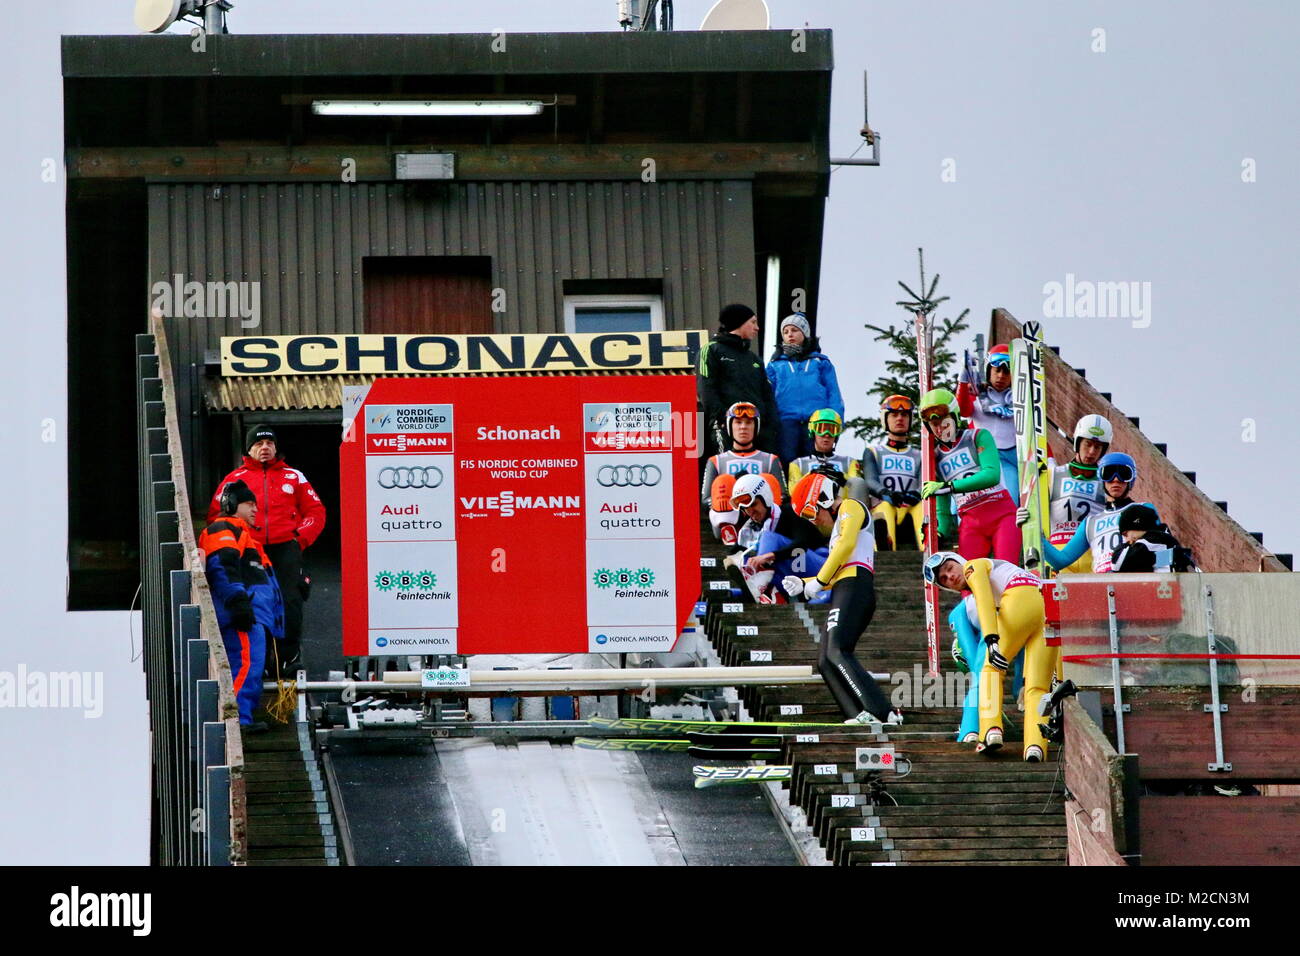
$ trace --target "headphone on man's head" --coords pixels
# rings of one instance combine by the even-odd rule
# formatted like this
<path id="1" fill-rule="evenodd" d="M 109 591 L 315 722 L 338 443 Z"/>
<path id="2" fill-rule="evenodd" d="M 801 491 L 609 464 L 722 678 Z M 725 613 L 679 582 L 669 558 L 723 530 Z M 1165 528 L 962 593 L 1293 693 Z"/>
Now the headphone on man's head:
<path id="1" fill-rule="evenodd" d="M 235 515 L 238 503 L 236 499 L 234 487 L 236 482 L 228 482 L 222 489 L 219 501 L 220 510 L 223 515 L 230 516 Z"/>

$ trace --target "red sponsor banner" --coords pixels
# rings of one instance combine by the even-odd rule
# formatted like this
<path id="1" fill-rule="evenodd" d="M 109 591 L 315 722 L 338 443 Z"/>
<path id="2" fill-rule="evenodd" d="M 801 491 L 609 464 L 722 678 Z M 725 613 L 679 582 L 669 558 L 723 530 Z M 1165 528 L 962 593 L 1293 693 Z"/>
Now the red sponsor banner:
<path id="1" fill-rule="evenodd" d="M 342 502 L 344 653 L 348 655 L 671 651 L 700 591 L 694 379 L 684 375 L 647 376 L 377 379 L 364 396 L 340 453 Z"/>

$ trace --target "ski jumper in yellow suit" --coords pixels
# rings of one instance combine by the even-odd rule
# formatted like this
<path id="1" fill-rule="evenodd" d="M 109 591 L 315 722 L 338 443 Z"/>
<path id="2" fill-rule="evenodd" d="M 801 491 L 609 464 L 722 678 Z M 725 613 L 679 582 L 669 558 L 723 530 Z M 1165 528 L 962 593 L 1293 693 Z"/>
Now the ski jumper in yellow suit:
<path id="1" fill-rule="evenodd" d="M 988 651 L 980 679 L 980 740 L 987 742 L 990 729 L 1001 729 L 1004 678 L 1008 662 L 1024 650 L 1025 701 L 1036 702 L 1048 691 L 1054 658 L 1044 639 L 1045 617 L 1040 578 L 1009 562 L 986 557 L 964 562 L 963 571 L 967 587 L 974 597 L 981 629 Z M 1034 759 L 1031 748 L 1038 748 L 1037 759 L 1043 759 L 1047 752 L 1046 742 L 1039 727 L 1037 707 L 1027 706 L 1025 711 L 1024 752 L 1026 759 Z"/>

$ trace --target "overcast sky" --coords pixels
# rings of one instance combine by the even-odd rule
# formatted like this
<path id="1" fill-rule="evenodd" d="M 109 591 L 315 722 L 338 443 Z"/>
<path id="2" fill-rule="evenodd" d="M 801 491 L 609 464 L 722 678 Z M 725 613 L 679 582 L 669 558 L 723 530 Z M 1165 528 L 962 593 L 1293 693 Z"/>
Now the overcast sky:
<path id="1" fill-rule="evenodd" d="M 838 364 L 850 416 L 871 411 L 865 395 L 884 358 L 861 325 L 898 319 L 896 279 L 914 280 L 916 246 L 923 246 L 954 309 L 972 309 L 972 331 L 983 331 L 994 306 L 1044 320 L 1046 336 L 1154 440 L 1168 443 L 1170 457 L 1276 551 L 1300 551 L 1300 524 L 1288 485 L 1300 465 L 1295 442 L 1295 271 L 1300 190 L 1285 169 L 1300 153 L 1300 86 L 1293 46 L 1300 31 L 1300 6 L 1293 3 L 1132 2 L 898 2 L 771 0 L 773 28 L 826 27 L 834 29 L 833 154 L 845 156 L 859 145 L 862 69 L 871 70 L 871 125 L 883 135 L 884 166 L 836 171 L 827 208 L 819 322 L 824 345 Z M 0 476 L 8 512 L 0 670 L 85 670 L 104 674 L 103 715 L 89 720 L 78 711 L 0 710 L 0 862 L 147 862 L 147 743 L 143 686 L 126 613 L 66 614 L 66 310 L 62 182 L 42 183 L 41 163 L 62 152 L 59 34 L 132 33 L 131 0 L 15 5 L 0 36 L 5 83 L 0 231 L 8 363 L 1 382 L 0 435 L 11 456 Z M 615 0 L 435 2 L 239 0 L 229 24 L 238 33 L 581 31 L 616 30 Z M 1078 281 L 1150 283 L 1149 316 L 1044 318 L 1045 285 Z M 711 3 L 676 0 L 677 29 L 695 29 Z M 133 487 L 100 489 L 105 508 L 136 493 Z M 134 448 L 101 447 L 92 453 L 135 455 Z M 1242 441 L 1245 419 L 1253 420 L 1255 441 Z"/>

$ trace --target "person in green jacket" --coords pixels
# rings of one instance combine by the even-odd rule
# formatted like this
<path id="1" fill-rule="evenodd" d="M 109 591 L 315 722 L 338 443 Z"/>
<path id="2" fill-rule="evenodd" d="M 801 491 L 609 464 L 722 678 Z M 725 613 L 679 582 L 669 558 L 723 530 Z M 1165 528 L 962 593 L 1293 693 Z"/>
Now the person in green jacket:
<path id="1" fill-rule="evenodd" d="M 994 438 L 987 430 L 967 427 L 961 416 L 956 396 L 948 389 L 934 389 L 922 396 L 920 407 L 921 420 L 933 438 L 938 479 L 922 485 L 922 499 L 938 495 L 938 533 L 951 541 L 955 516 L 959 523 L 957 530 L 958 550 L 968 561 L 985 556 L 1016 563 L 1020 561 L 1021 533 L 1015 522 L 1016 505 L 1003 482 L 1001 464 Z"/>

